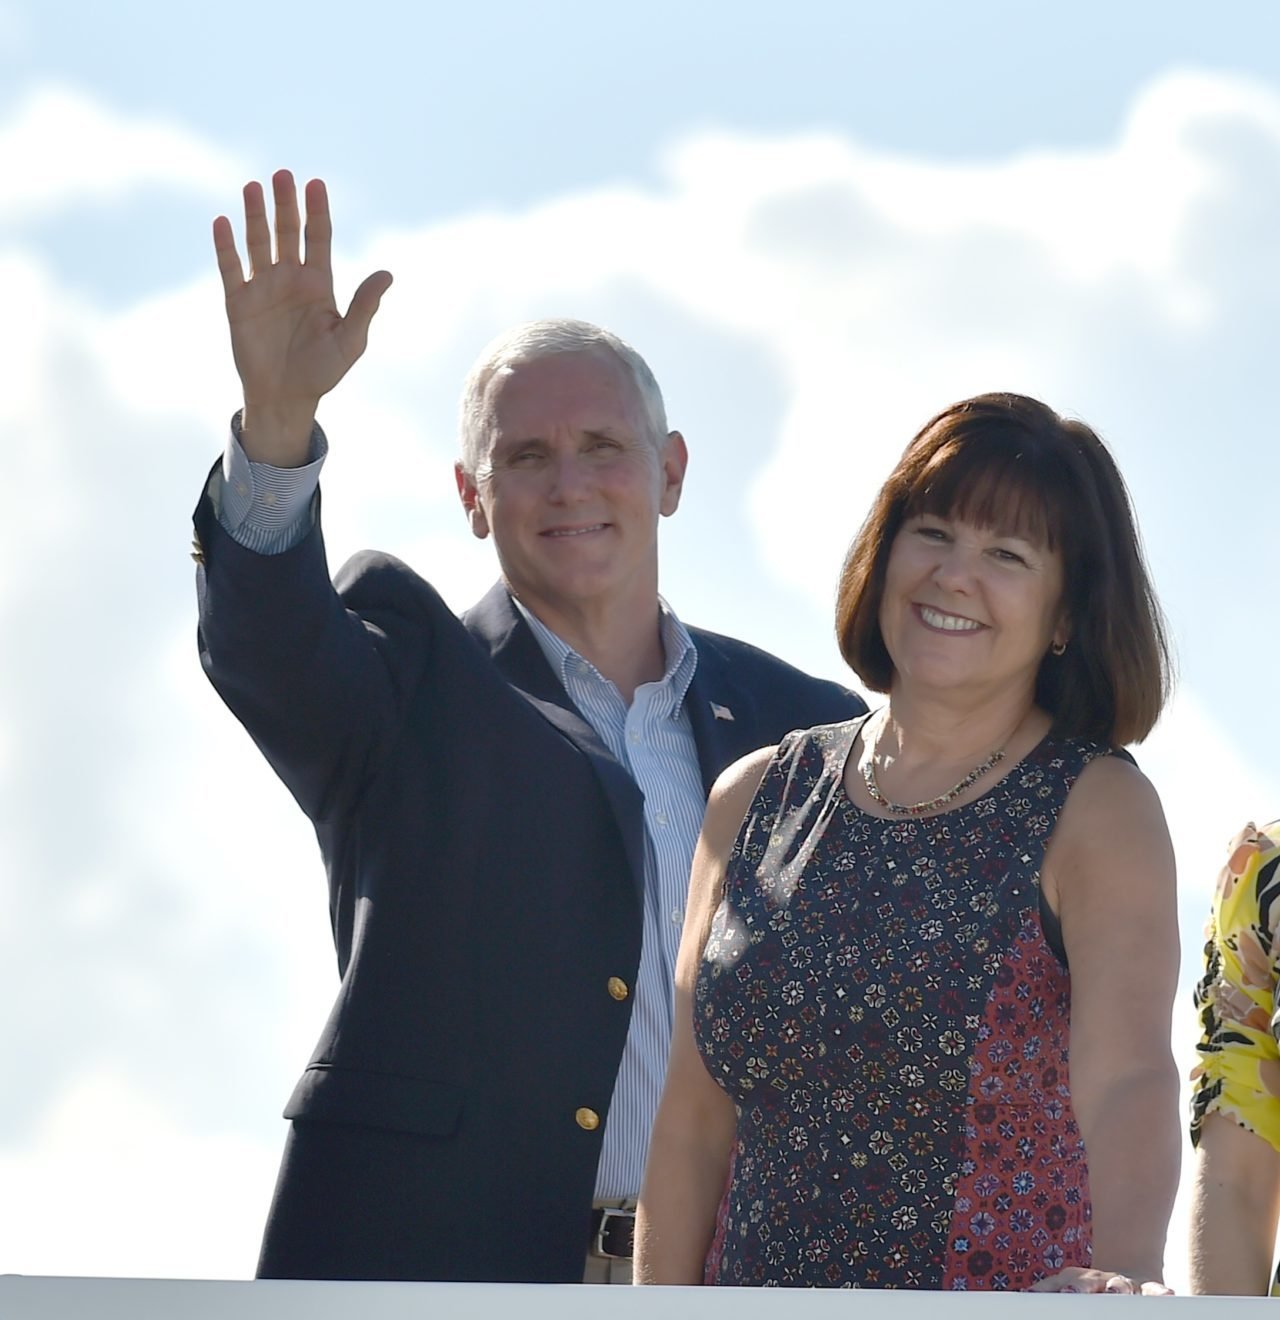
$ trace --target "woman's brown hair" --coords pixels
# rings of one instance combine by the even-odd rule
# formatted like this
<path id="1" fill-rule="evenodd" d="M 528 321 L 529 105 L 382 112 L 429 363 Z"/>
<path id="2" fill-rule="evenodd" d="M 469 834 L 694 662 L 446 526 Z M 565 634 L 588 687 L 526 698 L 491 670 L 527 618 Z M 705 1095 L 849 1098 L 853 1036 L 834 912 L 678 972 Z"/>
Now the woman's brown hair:
<path id="1" fill-rule="evenodd" d="M 842 655 L 869 689 L 888 692 L 895 672 L 881 632 L 879 618 L 889 550 L 905 519 L 922 514 L 954 518 L 1022 535 L 1062 553 L 1064 604 L 1071 638 L 1063 655 L 1045 654 L 1036 679 L 1035 702 L 1052 716 L 1055 733 L 1122 745 L 1142 741 L 1155 725 L 1171 689 L 1170 654 L 1162 615 L 1147 573 L 1127 490 L 1111 455 L 1095 432 L 1082 422 L 1062 418 L 1037 400 L 1014 394 L 992 392 L 954 404 L 930 420 L 912 440 L 877 497 L 845 560 L 838 591 L 836 629 Z"/>

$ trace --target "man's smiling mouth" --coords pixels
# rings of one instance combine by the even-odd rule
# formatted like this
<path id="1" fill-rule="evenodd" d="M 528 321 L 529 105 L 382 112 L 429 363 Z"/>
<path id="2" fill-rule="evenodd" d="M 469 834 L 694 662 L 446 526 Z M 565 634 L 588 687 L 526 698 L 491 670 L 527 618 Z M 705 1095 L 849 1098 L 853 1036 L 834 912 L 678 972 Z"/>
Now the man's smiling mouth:
<path id="1" fill-rule="evenodd" d="M 573 528 L 555 528 L 544 531 L 541 535 L 551 538 L 562 538 L 579 536 L 607 529 L 608 524 L 601 523 L 588 526 Z"/>

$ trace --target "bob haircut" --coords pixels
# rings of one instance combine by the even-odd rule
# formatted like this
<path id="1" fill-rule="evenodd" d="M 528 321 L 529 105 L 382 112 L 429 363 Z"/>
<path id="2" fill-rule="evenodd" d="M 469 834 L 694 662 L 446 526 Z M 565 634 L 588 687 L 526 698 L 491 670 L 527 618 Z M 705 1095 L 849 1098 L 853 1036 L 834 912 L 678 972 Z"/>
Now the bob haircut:
<path id="1" fill-rule="evenodd" d="M 1055 735 L 1087 738 L 1119 746 L 1143 740 L 1156 723 L 1171 690 L 1171 660 L 1163 618 L 1147 573 L 1126 487 L 1112 457 L 1096 433 L 1082 422 L 1062 418 L 1037 400 L 1015 394 L 991 392 L 954 404 L 937 415 L 914 437 L 878 495 L 845 560 L 837 593 L 836 630 L 842 656 L 872 691 L 889 692 L 895 673 L 879 624 L 889 551 L 905 519 L 924 514 L 957 519 L 1020 536 L 1061 553 L 1069 643 L 1063 656 L 1047 652 L 1035 680 L 1035 703 L 1051 714 Z"/>

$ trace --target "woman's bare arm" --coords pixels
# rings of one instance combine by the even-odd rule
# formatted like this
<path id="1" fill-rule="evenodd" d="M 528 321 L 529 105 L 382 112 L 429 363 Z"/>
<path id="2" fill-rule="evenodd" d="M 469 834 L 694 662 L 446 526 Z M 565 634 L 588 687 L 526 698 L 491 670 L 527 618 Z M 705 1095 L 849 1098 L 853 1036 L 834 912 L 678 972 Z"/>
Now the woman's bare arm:
<path id="1" fill-rule="evenodd" d="M 655 1123 L 637 1216 L 634 1280 L 642 1284 L 700 1284 L 718 1207 L 727 1181 L 737 1118 L 731 1100 L 707 1072 L 695 1042 L 693 1030 L 693 992 L 714 914 L 720 905 L 726 868 L 736 837 L 774 750 L 766 747 L 729 767 L 713 788 L 694 858 L 686 916 L 675 976 L 675 1022 L 665 1086 Z"/>
<path id="2" fill-rule="evenodd" d="M 1036 1287 L 1040 1290 L 1106 1291 L 1163 1291 L 1163 1254 L 1169 1216 L 1178 1182 L 1180 1155 L 1178 1077 L 1171 1050 L 1172 1011 L 1179 961 L 1174 858 L 1166 824 L 1155 790 L 1136 767 L 1115 757 L 1088 765 L 1069 798 L 1052 841 L 1044 868 L 1046 895 L 1059 912 L 1071 976 L 1070 1080 L 1072 1101 L 1086 1149 L 1093 1209 L 1093 1270 L 1068 1270 Z"/>

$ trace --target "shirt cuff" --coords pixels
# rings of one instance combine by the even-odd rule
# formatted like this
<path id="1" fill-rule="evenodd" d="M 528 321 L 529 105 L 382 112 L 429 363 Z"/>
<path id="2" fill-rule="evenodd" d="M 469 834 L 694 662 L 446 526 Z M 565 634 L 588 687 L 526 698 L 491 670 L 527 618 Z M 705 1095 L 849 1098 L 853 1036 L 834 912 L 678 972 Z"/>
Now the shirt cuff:
<path id="1" fill-rule="evenodd" d="M 320 473 L 328 451 L 327 439 L 318 424 L 312 428 L 308 463 L 298 468 L 280 468 L 249 460 L 240 442 L 241 413 L 234 414 L 220 472 L 215 472 L 209 491 L 221 525 L 237 543 L 260 554 L 280 554 L 304 540 L 315 524 Z"/>

